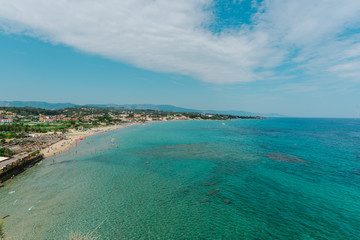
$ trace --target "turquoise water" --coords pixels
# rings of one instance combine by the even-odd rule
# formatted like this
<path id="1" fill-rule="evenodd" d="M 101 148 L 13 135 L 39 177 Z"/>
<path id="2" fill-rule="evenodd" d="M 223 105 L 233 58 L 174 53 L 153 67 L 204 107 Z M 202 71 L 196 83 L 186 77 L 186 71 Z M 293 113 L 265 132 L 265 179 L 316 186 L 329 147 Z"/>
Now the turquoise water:
<path id="1" fill-rule="evenodd" d="M 16 239 L 67 239 L 70 233 L 77 230 L 85 232 L 95 228 L 102 239 L 360 239 L 360 119 L 268 119 L 264 120 L 166 122 L 135 126 L 91 137 L 83 141 L 75 148 L 64 154 L 46 160 L 6 183 L 0 190 L 0 216 L 11 215 L 5 221 L 7 235 Z"/>

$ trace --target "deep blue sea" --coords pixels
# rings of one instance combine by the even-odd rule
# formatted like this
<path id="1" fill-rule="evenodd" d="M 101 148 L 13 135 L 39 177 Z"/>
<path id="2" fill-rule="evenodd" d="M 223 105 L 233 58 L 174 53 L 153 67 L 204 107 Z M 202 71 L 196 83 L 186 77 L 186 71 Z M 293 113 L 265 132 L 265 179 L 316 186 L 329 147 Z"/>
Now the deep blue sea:
<path id="1" fill-rule="evenodd" d="M 360 239 L 360 119 L 314 119 L 275 118 L 263 120 L 212 121 L 189 121 L 165 122 L 134 126 L 94 136 L 81 141 L 77 147 L 66 153 L 43 161 L 12 180 L 7 181 L 0 189 L 0 216 L 10 215 L 5 222 L 6 235 L 12 239 L 68 239 L 71 232 L 78 230 L 84 232 L 95 229 L 101 239 L 297 239 Z"/>

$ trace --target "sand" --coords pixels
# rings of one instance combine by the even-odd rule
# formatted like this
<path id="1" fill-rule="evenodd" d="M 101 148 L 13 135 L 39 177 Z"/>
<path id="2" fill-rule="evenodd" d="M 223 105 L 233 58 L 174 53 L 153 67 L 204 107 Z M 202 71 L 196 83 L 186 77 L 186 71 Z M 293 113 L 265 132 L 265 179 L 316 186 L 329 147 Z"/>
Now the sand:
<path id="1" fill-rule="evenodd" d="M 77 131 L 73 130 L 68 132 L 68 134 L 67 138 L 56 143 L 46 148 L 41 150 L 41 153 L 45 155 L 43 156 L 46 158 L 57 155 L 58 154 L 67 151 L 73 147 L 76 142 L 79 141 L 80 138 L 84 139 L 88 137 L 93 135 L 102 133 L 119 129 L 120 129 L 128 126 L 140 124 L 138 123 L 133 123 L 129 124 L 126 124 L 109 126 L 103 127 L 95 128 L 85 131 Z"/>

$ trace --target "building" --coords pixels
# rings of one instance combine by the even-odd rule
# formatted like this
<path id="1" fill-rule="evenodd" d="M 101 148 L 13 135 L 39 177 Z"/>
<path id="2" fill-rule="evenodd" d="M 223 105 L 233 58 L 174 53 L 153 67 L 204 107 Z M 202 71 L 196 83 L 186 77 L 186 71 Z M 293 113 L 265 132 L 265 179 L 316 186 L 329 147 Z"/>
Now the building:
<path id="1" fill-rule="evenodd" d="M 10 119 L 0 118 L 0 123 L 12 123 L 13 121 L 13 119 Z"/>

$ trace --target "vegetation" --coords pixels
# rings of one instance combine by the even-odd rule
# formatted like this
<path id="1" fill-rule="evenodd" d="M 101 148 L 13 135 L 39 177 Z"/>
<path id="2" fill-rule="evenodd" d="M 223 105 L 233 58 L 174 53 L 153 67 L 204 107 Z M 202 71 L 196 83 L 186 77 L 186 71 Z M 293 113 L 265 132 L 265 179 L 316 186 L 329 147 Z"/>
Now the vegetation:
<path id="1" fill-rule="evenodd" d="M 14 123 L 12 124 L 1 124 L 0 127 L 0 131 L 3 132 L 3 131 L 8 132 L 46 132 L 46 130 L 45 126 L 42 126 L 38 124 L 36 125 L 32 125 L 21 123 Z"/>
<path id="2" fill-rule="evenodd" d="M 49 131 L 61 131 L 67 128 L 67 125 L 57 124 L 39 123 L 35 124 L 21 123 L 9 123 L 7 124 L 0 124 L 0 139 L 22 138 L 23 136 L 24 138 L 27 133 L 45 133 Z"/>
<path id="3" fill-rule="evenodd" d="M 97 236 L 95 230 L 91 231 L 89 231 L 89 232 L 85 234 L 78 231 L 74 232 L 76 233 L 71 233 L 70 236 L 70 240 L 95 240 L 99 239 L 99 236 Z"/>
<path id="4" fill-rule="evenodd" d="M 5 239 L 4 224 L 4 222 L 1 218 L 0 220 L 0 239 Z"/>
<path id="5" fill-rule="evenodd" d="M 31 156 L 35 156 L 41 153 L 39 152 L 41 151 L 37 150 L 33 152 L 29 155 Z"/>
<path id="6" fill-rule="evenodd" d="M 62 111 L 58 110 L 50 110 L 38 108 L 28 107 L 0 107 L 0 110 L 3 110 L 11 112 L 16 114 L 19 115 L 25 116 L 36 115 L 42 114 L 43 115 L 56 115 L 60 113 Z"/>
<path id="7" fill-rule="evenodd" d="M 16 153 L 7 148 L 0 148 L 0 156 L 5 157 L 10 157 L 16 154 Z"/>

